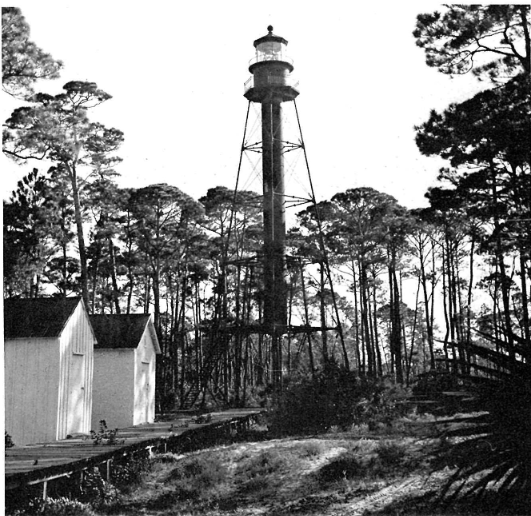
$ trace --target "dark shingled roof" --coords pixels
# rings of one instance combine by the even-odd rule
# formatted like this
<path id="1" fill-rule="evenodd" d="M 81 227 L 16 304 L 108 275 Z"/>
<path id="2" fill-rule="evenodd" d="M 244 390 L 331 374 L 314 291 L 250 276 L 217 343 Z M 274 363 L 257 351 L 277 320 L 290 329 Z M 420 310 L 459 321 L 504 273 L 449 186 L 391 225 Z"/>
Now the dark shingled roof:
<path id="1" fill-rule="evenodd" d="M 4 299 L 4 339 L 28 338 L 54 338 L 59 337 L 77 306 L 81 300 L 79 296 L 69 298 L 25 298 Z"/>
<path id="2" fill-rule="evenodd" d="M 127 315 L 111 314 L 103 315 L 91 315 L 90 320 L 94 330 L 97 341 L 95 349 L 108 348 L 136 348 L 138 345 L 150 319 L 150 314 L 131 314 Z"/>

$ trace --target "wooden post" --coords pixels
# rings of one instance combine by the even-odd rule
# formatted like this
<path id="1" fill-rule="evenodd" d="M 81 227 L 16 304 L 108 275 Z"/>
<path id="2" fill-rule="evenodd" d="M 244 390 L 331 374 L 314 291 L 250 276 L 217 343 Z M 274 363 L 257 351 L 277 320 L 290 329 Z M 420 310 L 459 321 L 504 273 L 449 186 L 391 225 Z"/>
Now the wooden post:
<path id="1" fill-rule="evenodd" d="M 110 459 L 106 461 L 106 481 L 109 482 L 110 482 L 111 478 L 111 465 L 112 459 Z"/>

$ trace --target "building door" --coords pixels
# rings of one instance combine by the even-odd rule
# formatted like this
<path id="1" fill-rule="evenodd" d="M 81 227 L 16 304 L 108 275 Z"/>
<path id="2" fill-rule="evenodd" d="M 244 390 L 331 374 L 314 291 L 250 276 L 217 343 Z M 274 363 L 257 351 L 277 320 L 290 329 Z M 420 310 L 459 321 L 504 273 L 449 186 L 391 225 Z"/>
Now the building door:
<path id="1" fill-rule="evenodd" d="M 69 381 L 68 396 L 67 435 L 86 432 L 85 424 L 86 412 L 86 395 L 85 388 L 86 384 L 85 363 L 85 355 L 77 354 L 71 355 L 71 363 Z"/>
<path id="2" fill-rule="evenodd" d="M 141 366 L 141 373 L 142 383 L 141 387 L 142 393 L 141 397 L 142 399 L 142 423 L 145 423 L 149 421 L 150 397 L 150 364 L 142 361 Z"/>

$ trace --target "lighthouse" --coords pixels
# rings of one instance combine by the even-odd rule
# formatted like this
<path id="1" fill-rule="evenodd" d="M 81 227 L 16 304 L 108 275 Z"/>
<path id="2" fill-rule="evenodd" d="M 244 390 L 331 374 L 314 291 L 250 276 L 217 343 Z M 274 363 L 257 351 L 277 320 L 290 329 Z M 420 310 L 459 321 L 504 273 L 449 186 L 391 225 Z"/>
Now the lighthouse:
<path id="1" fill-rule="evenodd" d="M 263 320 L 265 331 L 273 336 L 273 361 L 280 365 L 280 341 L 282 333 L 285 333 L 287 324 L 287 298 L 285 236 L 286 232 L 283 152 L 284 148 L 282 124 L 282 103 L 296 99 L 299 92 L 291 77 L 293 62 L 286 52 L 287 40 L 273 33 L 273 26 L 268 26 L 268 34 L 254 41 L 255 55 L 250 62 L 249 70 L 252 75 L 246 84 L 244 95 L 250 102 L 261 103 L 263 203 L 264 245 L 263 249 L 264 287 L 264 305 Z"/>
<path id="2" fill-rule="evenodd" d="M 219 259 L 219 272 L 214 316 L 205 319 L 200 323 L 201 336 L 205 341 L 201 373 L 192 384 L 187 399 L 197 400 L 200 394 L 222 395 L 229 403 L 229 392 L 233 392 L 236 405 L 245 400 L 246 384 L 255 375 L 256 385 L 267 385 L 275 401 L 280 399 L 283 378 L 293 365 L 292 352 L 296 344 L 300 353 L 306 347 L 311 372 L 315 375 L 318 365 L 314 360 L 314 336 L 320 332 L 325 345 L 327 332 L 334 331 L 340 339 L 347 369 L 348 361 L 324 239 L 297 108 L 298 84 L 293 78 L 294 65 L 286 50 L 288 41 L 274 33 L 270 25 L 266 35 L 254 41 L 255 54 L 249 64 L 250 77 L 244 84 L 244 95 L 248 103 L 229 225 Z M 323 290 L 327 281 L 332 301 L 335 323 L 330 326 L 323 304 L 317 325 L 308 301 L 315 287 L 305 280 L 305 267 L 314 265 L 310 257 L 286 252 L 286 209 L 311 203 L 317 222 L 316 244 L 319 248 L 320 266 L 324 276 L 317 288 Z M 238 220 L 238 192 L 244 155 L 252 152 L 253 176 L 257 168 L 256 153 L 261 155 L 262 173 L 263 248 L 255 254 L 244 248 L 242 253 L 234 253 L 229 239 L 243 237 L 240 231 L 232 231 Z M 308 184 L 302 186 L 303 192 L 285 186 L 285 164 L 288 177 L 292 176 L 297 158 L 284 160 L 285 155 L 298 150 L 302 151 Z M 260 117 L 249 124 L 249 113 Z M 298 285 L 302 296 L 294 296 Z M 233 273 L 235 281 L 226 281 Z M 287 361 L 282 359 L 285 348 Z M 234 358 L 234 367 L 229 366 Z"/>
<path id="3" fill-rule="evenodd" d="M 200 326 L 201 330 L 208 339 L 203 360 L 202 374 L 191 387 L 189 396 L 195 401 L 200 393 L 213 392 L 209 387 L 211 379 L 217 387 L 223 382 L 223 397 L 228 402 L 229 385 L 233 385 L 235 403 L 241 402 L 240 393 L 245 396 L 245 386 L 250 376 L 247 367 L 256 370 L 257 385 L 271 384 L 273 400 L 281 394 L 283 377 L 290 370 L 293 345 L 297 343 L 299 351 L 306 347 L 311 372 L 316 373 L 313 349 L 314 334 L 321 333 L 324 344 L 328 331 L 335 331 L 340 338 L 347 368 L 348 359 L 325 246 L 296 103 L 299 93 L 298 84 L 293 78 L 294 65 L 286 50 L 289 41 L 273 33 L 273 26 L 268 26 L 266 35 L 254 41 L 255 54 L 249 64 L 250 77 L 244 84 L 244 95 L 248 104 L 227 238 L 220 257 L 220 271 L 214 317 L 204 320 Z M 312 204 L 319 224 L 316 244 L 320 250 L 320 263 L 330 290 L 336 324 L 328 324 L 325 310 L 321 310 L 319 324 L 312 324 L 313 317 L 308 302 L 308 283 L 305 279 L 305 267 L 313 262 L 306 257 L 286 252 L 286 208 Z M 237 219 L 237 196 L 243 159 L 245 152 L 260 153 L 262 166 L 263 247 L 256 255 L 246 252 L 234 256 L 229 245 L 230 236 L 240 238 L 241 234 L 232 230 Z M 307 176 L 306 197 L 285 187 L 284 155 L 296 150 L 302 150 Z M 255 360 L 247 360 L 254 348 L 252 335 L 258 335 Z M 285 166 L 290 178 L 294 171 L 293 160 L 288 158 Z M 256 119 L 249 125 L 249 114 L 252 110 L 254 114 L 260 113 L 260 127 Z M 235 282 L 226 282 L 231 270 L 237 274 Z M 296 285 L 301 287 L 302 296 L 294 296 Z M 286 370 L 282 356 L 284 348 L 287 354 Z M 229 367 L 230 356 L 234 357 L 234 368 Z M 253 167 L 253 176 L 258 164 L 250 160 Z M 260 280 L 257 293 L 256 269 Z M 255 105 L 259 109 L 251 110 L 251 104 Z M 283 119 L 289 121 L 284 128 Z M 233 302 L 234 310 L 228 307 Z"/>

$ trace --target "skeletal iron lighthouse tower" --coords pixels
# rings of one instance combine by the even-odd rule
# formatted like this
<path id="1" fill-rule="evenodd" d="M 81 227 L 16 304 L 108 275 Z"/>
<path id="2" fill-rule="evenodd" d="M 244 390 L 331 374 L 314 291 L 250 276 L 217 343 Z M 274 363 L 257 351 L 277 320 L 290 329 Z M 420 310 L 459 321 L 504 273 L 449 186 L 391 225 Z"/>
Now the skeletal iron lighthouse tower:
<path id="1" fill-rule="evenodd" d="M 302 352 L 307 355 L 310 371 L 315 374 L 321 361 L 315 358 L 314 346 L 321 348 L 324 364 L 328 359 L 328 332 L 334 332 L 341 342 L 345 365 L 348 369 L 348 358 L 320 218 L 320 213 L 312 182 L 297 109 L 298 85 L 292 78 L 293 63 L 286 53 L 287 41 L 273 33 L 273 27 L 268 26 L 268 34 L 254 41 L 255 55 L 248 66 L 252 77 L 245 83 L 244 97 L 249 100 L 229 223 L 219 257 L 219 274 L 215 292 L 215 310 L 211 317 L 205 318 L 199 326 L 201 340 L 204 344 L 198 357 L 201 372 L 189 379 L 189 391 L 182 394 L 182 406 L 194 404 L 200 394 L 222 399 L 224 403 L 244 404 L 249 382 L 255 386 L 272 385 L 274 395 L 281 392 L 283 378 L 289 375 Z M 263 212 L 263 246 L 260 252 L 254 252 L 253 240 L 247 248 L 241 245 L 244 238 L 256 234 L 245 225 L 245 215 L 239 212 L 238 190 L 244 156 L 250 157 L 261 154 L 262 196 L 249 191 L 241 199 L 252 207 L 260 199 Z M 315 243 L 319 250 L 319 261 L 306 253 L 298 253 L 295 244 L 286 252 L 286 208 L 312 205 L 311 216 L 315 218 L 317 232 Z M 299 154 L 295 152 L 284 160 L 289 151 L 302 151 L 308 182 L 306 186 L 300 183 L 293 189 L 294 173 Z M 317 283 L 308 281 L 307 270 L 319 266 L 321 280 Z M 253 176 L 261 161 L 249 159 Z M 322 300 L 316 310 L 310 310 L 312 298 Z M 325 292 L 330 291 L 332 306 L 325 304 Z M 238 245 L 230 246 L 231 238 L 238 238 Z M 254 121 L 249 124 L 251 105 Z"/>
<path id="2" fill-rule="evenodd" d="M 285 236 L 286 231 L 282 126 L 282 103 L 294 100 L 299 93 L 291 83 L 290 75 L 293 70 L 292 60 L 286 54 L 287 40 L 273 34 L 273 27 L 269 26 L 267 35 L 254 41 L 256 55 L 251 61 L 249 69 L 252 75 L 244 95 L 250 101 L 261 104 L 262 124 L 262 155 L 264 243 L 264 324 L 267 332 L 277 338 L 286 331 L 287 319 L 287 302 Z"/>
<path id="3" fill-rule="evenodd" d="M 287 40 L 272 33 L 273 27 L 269 26 L 267 35 L 254 41 L 256 53 L 249 66 L 252 76 L 246 87 L 245 96 L 249 101 L 261 104 L 262 124 L 262 156 L 264 240 L 263 255 L 264 307 L 263 318 L 264 330 L 272 336 L 272 354 L 273 384 L 276 391 L 279 387 L 281 380 L 282 356 L 281 358 L 282 336 L 287 330 L 287 298 L 285 236 L 286 232 L 285 207 L 282 116 L 282 102 L 295 100 L 299 92 L 292 85 L 290 75 L 293 70 L 292 60 L 286 54 Z"/>

